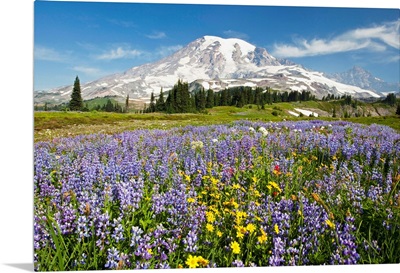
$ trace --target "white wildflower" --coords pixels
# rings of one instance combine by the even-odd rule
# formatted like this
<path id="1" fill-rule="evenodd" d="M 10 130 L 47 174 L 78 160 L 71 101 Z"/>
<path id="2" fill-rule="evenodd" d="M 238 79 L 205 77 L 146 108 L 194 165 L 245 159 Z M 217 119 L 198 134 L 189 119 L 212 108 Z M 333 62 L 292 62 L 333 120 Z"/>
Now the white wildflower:
<path id="1" fill-rule="evenodd" d="M 202 141 L 192 141 L 191 144 L 192 149 L 194 150 L 198 149 L 202 149 L 204 145 Z"/>

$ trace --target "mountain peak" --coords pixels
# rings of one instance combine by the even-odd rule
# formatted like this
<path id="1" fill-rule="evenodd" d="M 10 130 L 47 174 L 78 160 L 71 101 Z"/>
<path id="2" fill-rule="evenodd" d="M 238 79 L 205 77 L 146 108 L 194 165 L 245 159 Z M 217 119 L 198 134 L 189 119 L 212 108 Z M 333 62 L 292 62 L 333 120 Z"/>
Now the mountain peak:
<path id="1" fill-rule="evenodd" d="M 347 86 L 325 78 L 321 73 L 307 70 L 296 64 L 286 61 L 279 60 L 269 54 L 266 49 L 258 47 L 238 38 L 223 38 L 215 36 L 207 35 L 193 41 L 173 54 L 156 62 L 134 67 L 122 73 L 105 77 L 82 85 L 82 97 L 87 100 L 95 97 L 114 96 L 124 98 L 129 94 L 129 98 L 148 100 L 151 93 L 158 94 L 161 88 L 166 91 L 173 87 L 179 78 L 188 83 L 198 82 L 206 89 L 210 88 L 216 91 L 234 86 L 269 87 L 284 91 L 296 90 L 300 91 L 307 90 L 319 97 L 328 94 L 341 94 L 348 93 L 360 96 L 378 96 L 372 92 L 351 86 Z M 48 98 L 60 102 L 68 100 L 72 86 L 61 88 L 56 88 L 38 97 L 42 101 Z"/>
<path id="2" fill-rule="evenodd" d="M 229 54 L 238 46 L 239 46 L 241 52 L 246 54 L 250 52 L 255 50 L 255 46 L 243 40 L 236 38 L 223 38 L 216 36 L 207 35 L 197 40 L 200 40 L 202 44 L 201 50 L 202 50 L 210 46 L 218 46 L 221 48 L 220 52 Z"/>
<path id="3" fill-rule="evenodd" d="M 398 83 L 388 83 L 383 80 L 372 75 L 370 72 L 359 66 L 354 66 L 345 72 L 333 74 L 330 78 L 341 83 L 354 85 L 364 89 L 371 90 L 377 92 L 399 92 L 400 86 Z"/>

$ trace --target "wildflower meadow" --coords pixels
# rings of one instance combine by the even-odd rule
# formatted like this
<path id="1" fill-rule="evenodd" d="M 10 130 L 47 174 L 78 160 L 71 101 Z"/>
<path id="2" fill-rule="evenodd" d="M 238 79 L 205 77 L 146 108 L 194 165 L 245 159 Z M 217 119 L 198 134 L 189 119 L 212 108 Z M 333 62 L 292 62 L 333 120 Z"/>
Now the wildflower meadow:
<path id="1" fill-rule="evenodd" d="M 314 120 L 310 121 L 261 122 L 239 121 L 224 125 L 178 127 L 166 130 L 138 130 L 110 135 L 92 134 L 34 143 L 34 263 L 36 271 L 64 271 L 73 270 L 197 268 L 271 266 L 400 263 L 400 134 L 386 126 L 374 125 L 368 126 L 340 121 L 331 122 Z"/>

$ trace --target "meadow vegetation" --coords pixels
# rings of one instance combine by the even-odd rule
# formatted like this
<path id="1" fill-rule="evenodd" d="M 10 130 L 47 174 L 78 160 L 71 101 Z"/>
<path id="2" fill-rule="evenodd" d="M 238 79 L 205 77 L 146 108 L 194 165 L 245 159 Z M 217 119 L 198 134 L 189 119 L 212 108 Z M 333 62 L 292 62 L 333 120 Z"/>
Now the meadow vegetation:
<path id="1" fill-rule="evenodd" d="M 238 120 L 273 121 L 294 120 L 307 120 L 316 119 L 316 117 L 296 117 L 288 113 L 289 110 L 294 111 L 294 108 L 310 109 L 318 112 L 322 114 L 317 119 L 329 121 L 340 120 L 345 120 L 357 123 L 370 125 L 375 123 L 389 126 L 400 132 L 400 120 L 399 115 L 392 114 L 387 116 L 371 116 L 343 118 L 339 116 L 335 118 L 328 114 L 334 108 L 335 103 L 331 102 L 317 101 L 309 101 L 305 102 L 277 103 L 278 104 L 265 105 L 265 109 L 258 109 L 257 105 L 247 105 L 241 108 L 229 106 L 221 106 L 208 109 L 202 113 L 185 113 L 179 114 L 153 113 L 140 114 L 136 113 L 124 113 L 102 112 L 95 111 L 87 112 L 34 112 L 34 141 L 48 140 L 59 137 L 75 136 L 81 134 L 89 134 L 98 132 L 107 133 L 117 133 L 129 130 L 142 129 L 167 129 L 178 126 L 217 124 L 228 123 Z M 385 107 L 381 105 L 378 107 Z"/>
<path id="2" fill-rule="evenodd" d="M 174 126 L 185 121 L 211 122 L 205 116 L 196 120 L 197 115 L 175 116 L 169 129 L 158 130 L 140 129 L 111 134 L 98 133 L 36 142 L 34 151 L 34 270 L 45 271 L 164 268 L 201 268 L 218 267 L 396 263 L 400 263 L 400 134 L 387 126 L 374 125 L 368 126 L 342 121 L 328 121 L 310 120 L 275 122 L 251 121 L 231 121 L 238 116 L 243 118 L 243 108 L 239 111 L 220 108 L 220 112 L 224 113 L 226 125 Z M 156 128 L 165 116 L 159 115 Z M 119 121 L 136 123 L 139 119 Z M 152 121 L 142 119 L 144 125 Z M 100 120 L 111 118 L 101 115 Z"/>

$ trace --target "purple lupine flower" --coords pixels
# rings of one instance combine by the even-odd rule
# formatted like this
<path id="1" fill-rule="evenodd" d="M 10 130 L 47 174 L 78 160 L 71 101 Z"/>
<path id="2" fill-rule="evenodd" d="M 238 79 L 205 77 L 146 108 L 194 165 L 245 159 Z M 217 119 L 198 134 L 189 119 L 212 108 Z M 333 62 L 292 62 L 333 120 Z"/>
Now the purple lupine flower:
<path id="1" fill-rule="evenodd" d="M 143 230 L 139 227 L 135 226 L 133 226 L 131 230 L 132 235 L 131 242 L 130 246 L 133 247 L 137 246 L 141 238 L 141 234 L 143 234 Z"/>
<path id="2" fill-rule="evenodd" d="M 110 229 L 109 217 L 108 212 L 103 213 L 105 214 L 100 214 L 95 224 L 96 230 L 95 229 L 95 233 L 98 238 L 96 242 L 96 246 L 100 247 L 101 250 L 104 249 L 104 244 L 109 244 L 108 237 L 110 233 L 109 227 Z"/>
<path id="3" fill-rule="evenodd" d="M 236 260 L 232 262 L 232 266 L 237 267 L 244 267 L 244 263 L 240 260 Z"/>
<path id="4" fill-rule="evenodd" d="M 274 237 L 273 240 L 273 245 L 272 254 L 269 259 L 269 265 L 274 266 L 278 266 L 283 265 L 285 261 L 283 255 L 285 254 L 284 243 L 280 237 Z"/>
<path id="5" fill-rule="evenodd" d="M 356 237 L 352 234 L 356 228 L 353 223 L 356 220 L 350 215 L 346 217 L 346 222 L 343 224 L 338 224 L 336 227 L 336 231 L 339 240 L 339 244 L 334 243 L 336 246 L 336 251 L 332 254 L 331 259 L 331 264 L 356 264 L 360 257 L 357 251 L 357 246 L 355 243 Z"/>
<path id="6" fill-rule="evenodd" d="M 119 252 L 116 248 L 112 247 L 112 248 L 107 250 L 107 261 L 105 265 L 104 264 L 105 268 L 110 269 L 116 269 L 118 265 L 118 263 L 120 259 Z"/>
<path id="7" fill-rule="evenodd" d="M 112 225 L 114 228 L 113 234 L 111 236 L 116 242 L 117 244 L 120 241 L 124 240 L 123 231 L 124 231 L 123 227 L 121 223 L 121 217 L 117 218 L 119 219 L 114 219 L 113 221 L 113 225 Z"/>
<path id="8" fill-rule="evenodd" d="M 79 216 L 78 219 L 77 224 L 77 228 L 76 232 L 78 233 L 78 241 L 80 241 L 84 238 L 86 238 L 90 236 L 90 232 L 88 224 L 88 220 L 87 220 L 86 216 Z"/>
<path id="9" fill-rule="evenodd" d="M 194 253 L 197 251 L 198 247 L 196 244 L 198 238 L 195 232 L 191 230 L 190 230 L 187 236 L 182 240 L 185 246 L 185 251 L 192 253 Z"/>

